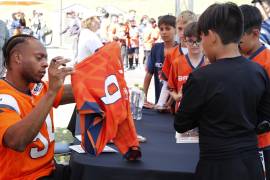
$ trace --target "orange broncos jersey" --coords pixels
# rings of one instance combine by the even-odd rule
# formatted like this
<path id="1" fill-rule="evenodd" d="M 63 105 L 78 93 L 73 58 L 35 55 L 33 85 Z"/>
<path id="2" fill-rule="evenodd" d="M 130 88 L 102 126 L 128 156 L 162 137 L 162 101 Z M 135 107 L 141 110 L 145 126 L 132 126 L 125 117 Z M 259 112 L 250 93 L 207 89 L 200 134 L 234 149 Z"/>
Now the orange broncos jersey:
<path id="1" fill-rule="evenodd" d="M 199 64 L 196 68 L 192 66 L 192 65 L 189 59 L 188 55 L 184 55 L 186 56 L 180 56 L 172 62 L 171 68 L 168 81 L 168 87 L 171 91 L 175 91 L 177 93 L 181 91 L 182 89 L 183 84 L 187 81 L 189 75 L 193 70 L 202 66 L 205 65 L 204 58 L 205 60 L 204 56 Z M 176 106 L 177 109 L 179 106 L 179 101 Z"/>
<path id="2" fill-rule="evenodd" d="M 128 89 L 125 82 L 124 77 L 120 54 L 120 47 L 116 42 L 106 44 L 94 54 L 75 66 L 75 71 L 72 75 L 72 85 L 76 103 L 80 116 L 82 139 L 82 147 L 88 152 L 92 154 L 97 155 L 101 153 L 108 141 L 113 140 L 121 153 L 125 154 L 130 147 L 139 145 L 135 128 L 130 109 Z"/>
<path id="3" fill-rule="evenodd" d="M 179 56 L 183 56 L 183 53 L 180 46 L 179 45 L 175 47 L 165 56 L 165 57 L 162 69 L 161 79 L 166 80 L 168 80 L 170 72 L 171 66 L 171 65 L 175 59 L 179 58 Z"/>
<path id="4" fill-rule="evenodd" d="M 266 46 L 261 46 L 253 55 L 248 58 L 259 64 L 265 69 L 269 77 L 270 77 L 270 50 L 265 47 Z M 258 144 L 259 148 L 264 148 L 270 146 L 270 133 L 267 132 L 267 133 L 262 134 L 258 136 Z"/>
<path id="5" fill-rule="evenodd" d="M 32 84 L 30 88 L 31 90 L 31 95 L 27 95 L 17 90 L 3 79 L 1 79 L 0 82 L 0 155 L 0 170 L 1 168 L 0 176 L 0 180 L 33 180 L 43 176 L 47 176 L 51 173 L 54 168 L 53 155 L 54 157 L 54 133 L 53 118 L 52 109 L 44 122 L 39 132 L 32 142 L 26 148 L 24 152 L 17 152 L 11 149 L 6 147 L 3 143 L 3 136 L 5 132 L 8 128 L 22 119 L 29 114 L 36 105 L 41 98 L 48 90 L 48 85 L 44 82 L 36 84 Z M 58 105 L 61 99 L 63 87 L 58 94 L 56 99 L 54 103 L 54 108 Z"/>

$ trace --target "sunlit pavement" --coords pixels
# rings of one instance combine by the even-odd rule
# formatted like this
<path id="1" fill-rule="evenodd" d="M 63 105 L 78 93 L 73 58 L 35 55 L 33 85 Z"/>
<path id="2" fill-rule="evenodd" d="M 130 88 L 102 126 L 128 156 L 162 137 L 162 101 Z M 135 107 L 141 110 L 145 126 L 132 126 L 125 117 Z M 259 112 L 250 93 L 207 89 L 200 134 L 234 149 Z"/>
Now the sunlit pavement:
<path id="1" fill-rule="evenodd" d="M 60 106 L 56 109 L 54 109 L 54 121 L 55 127 L 67 127 L 68 124 L 74 108 L 75 104 L 67 104 L 69 105 L 64 105 Z M 125 70 L 125 77 L 128 87 L 131 87 L 135 85 L 133 84 L 139 84 L 142 88 L 145 74 L 145 69 L 142 65 L 133 70 Z M 66 58 L 71 58 L 72 56 L 72 52 L 70 49 L 64 48 L 59 48 L 49 47 L 47 49 L 49 60 L 54 57 L 57 56 L 63 56 Z M 154 102 L 154 92 L 153 77 L 151 83 L 149 90 L 148 99 L 150 102 Z M 65 84 L 69 84 L 70 82 L 70 77 L 66 77 Z"/>

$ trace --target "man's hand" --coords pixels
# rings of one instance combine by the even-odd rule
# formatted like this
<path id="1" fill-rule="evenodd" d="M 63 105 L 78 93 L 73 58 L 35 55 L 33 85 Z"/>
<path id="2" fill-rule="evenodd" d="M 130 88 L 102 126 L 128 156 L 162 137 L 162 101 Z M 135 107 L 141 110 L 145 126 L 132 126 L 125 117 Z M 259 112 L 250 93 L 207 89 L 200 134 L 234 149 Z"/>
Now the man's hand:
<path id="1" fill-rule="evenodd" d="M 51 91 L 57 93 L 60 88 L 61 88 L 64 82 L 66 76 L 72 74 L 73 70 L 74 69 L 70 67 L 66 67 L 66 62 L 67 64 L 70 60 L 64 58 L 60 56 L 59 56 L 52 59 L 48 69 L 49 85 L 49 91 Z"/>

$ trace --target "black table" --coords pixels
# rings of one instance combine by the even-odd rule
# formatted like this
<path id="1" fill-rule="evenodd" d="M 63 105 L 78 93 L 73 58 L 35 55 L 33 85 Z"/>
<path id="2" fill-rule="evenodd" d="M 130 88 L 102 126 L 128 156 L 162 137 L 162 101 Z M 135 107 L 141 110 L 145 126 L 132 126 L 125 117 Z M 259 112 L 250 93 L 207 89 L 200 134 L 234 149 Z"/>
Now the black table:
<path id="1" fill-rule="evenodd" d="M 71 153 L 70 165 L 72 170 L 71 179 L 77 180 L 80 179 L 103 180 L 147 180 L 189 180 L 193 179 L 195 168 L 199 158 L 199 149 L 198 144 L 175 144 L 175 132 L 173 126 L 173 117 L 168 114 L 161 114 L 151 110 L 144 110 L 143 115 L 143 119 L 135 122 L 138 134 L 139 134 L 147 138 L 147 142 L 141 144 L 142 156 L 143 154 L 142 160 L 137 162 L 129 162 L 123 159 L 122 155 L 119 153 L 104 153 L 97 157 L 87 154 L 81 154 L 74 152 Z"/>

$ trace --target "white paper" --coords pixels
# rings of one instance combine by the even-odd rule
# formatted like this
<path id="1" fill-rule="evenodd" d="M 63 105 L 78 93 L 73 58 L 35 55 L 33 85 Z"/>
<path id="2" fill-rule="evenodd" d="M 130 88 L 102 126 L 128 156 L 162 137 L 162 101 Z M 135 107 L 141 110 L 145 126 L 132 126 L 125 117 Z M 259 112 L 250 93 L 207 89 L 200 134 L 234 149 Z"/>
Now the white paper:
<path id="1" fill-rule="evenodd" d="M 79 153 L 85 153 L 84 149 L 80 146 L 82 145 L 73 145 L 69 146 L 69 148 Z M 109 147 L 110 146 L 105 146 L 102 152 L 106 152 L 104 153 L 109 152 L 119 152 L 113 148 Z M 77 135 L 75 136 L 80 142 L 81 140 L 81 135 Z"/>
<path id="2" fill-rule="evenodd" d="M 191 130 L 185 133 L 177 133 L 177 131 L 175 135 L 176 141 L 176 143 L 199 143 L 199 136 L 197 135 L 194 136 L 194 132 L 195 131 Z"/>
<path id="3" fill-rule="evenodd" d="M 197 138 L 193 138 L 187 137 L 189 138 L 182 138 L 176 139 L 176 143 L 199 143 L 199 139 Z"/>
<path id="4" fill-rule="evenodd" d="M 82 145 L 73 145 L 69 146 L 69 148 L 79 153 L 85 153 L 84 149 L 80 146 Z"/>
<path id="5" fill-rule="evenodd" d="M 75 136 L 81 143 L 82 139 L 81 135 L 75 135 Z"/>

